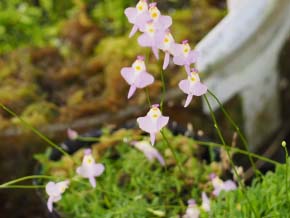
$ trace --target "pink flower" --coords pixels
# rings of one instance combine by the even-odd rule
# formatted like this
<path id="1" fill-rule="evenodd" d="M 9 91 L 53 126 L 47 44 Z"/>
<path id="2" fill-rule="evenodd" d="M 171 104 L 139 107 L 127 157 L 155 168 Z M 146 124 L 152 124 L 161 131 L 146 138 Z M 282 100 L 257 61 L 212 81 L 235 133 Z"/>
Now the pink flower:
<path id="1" fill-rule="evenodd" d="M 204 211 L 209 212 L 210 210 L 210 201 L 208 197 L 205 192 L 202 192 L 202 203 L 201 207 Z"/>
<path id="2" fill-rule="evenodd" d="M 170 55 L 173 55 L 175 50 L 174 51 L 175 47 L 176 44 L 174 39 L 168 28 L 164 33 L 157 37 L 157 42 L 158 48 L 164 51 L 165 53 L 164 61 L 163 66 L 163 70 L 165 70 L 168 66 L 170 59 Z"/>
<path id="3" fill-rule="evenodd" d="M 172 18 L 169 16 L 164 16 L 162 15 L 157 7 L 157 3 L 150 3 L 149 8 L 150 20 L 147 21 L 146 25 L 144 25 L 140 26 L 140 31 L 144 33 L 138 38 L 138 42 L 141 46 L 146 47 L 151 47 L 152 50 L 157 60 L 158 58 L 159 60 L 158 47 L 158 46 L 161 35 L 164 35 L 165 30 L 166 30 L 171 26 L 172 22 Z"/>
<path id="4" fill-rule="evenodd" d="M 146 24 L 147 21 L 151 19 L 150 16 L 148 9 L 148 5 L 146 0 L 141 0 L 137 3 L 136 7 L 130 7 L 126 9 L 125 10 L 125 14 L 127 17 L 129 21 L 129 22 L 133 24 L 133 27 L 129 35 L 129 37 L 132 37 L 137 31 L 139 29 Z"/>
<path id="5" fill-rule="evenodd" d="M 137 121 L 140 128 L 144 131 L 149 133 L 150 134 L 151 144 L 154 145 L 156 134 L 165 126 L 166 126 L 169 120 L 169 117 L 163 116 L 159 108 L 159 105 L 152 105 L 151 109 L 149 111 L 146 116 L 137 118 Z"/>
<path id="6" fill-rule="evenodd" d="M 232 180 L 222 181 L 219 177 L 215 176 L 212 180 L 212 184 L 214 188 L 213 194 L 216 196 L 218 196 L 219 195 L 221 191 L 229 191 L 237 189 L 237 186 L 236 185 Z"/>
<path id="7" fill-rule="evenodd" d="M 165 162 L 162 156 L 158 151 L 158 150 L 151 145 L 146 141 L 142 141 L 138 142 L 132 142 L 133 146 L 139 150 L 144 153 L 144 154 L 151 163 L 154 159 L 157 159 L 162 166 L 166 165 L 165 164 Z"/>
<path id="8" fill-rule="evenodd" d="M 172 24 L 172 18 L 169 16 L 167 16 L 161 15 L 160 11 L 157 7 L 157 3 L 155 2 L 149 4 L 149 13 L 151 18 L 156 25 L 160 27 L 161 30 L 165 30 L 169 28 Z"/>
<path id="9" fill-rule="evenodd" d="M 67 179 L 66 181 L 58 182 L 59 183 L 52 182 L 48 182 L 45 188 L 47 193 L 49 197 L 47 203 L 48 210 L 51 212 L 53 211 L 53 203 L 58 201 L 61 200 L 61 196 L 67 188 L 69 184 L 69 182 Z"/>
<path id="10" fill-rule="evenodd" d="M 72 129 L 68 128 L 67 131 L 67 135 L 70 140 L 74 140 L 78 138 L 79 135 L 78 132 Z"/>
<path id="11" fill-rule="evenodd" d="M 92 150 L 89 149 L 85 150 L 85 154 L 81 166 L 77 168 L 76 172 L 82 177 L 84 178 L 88 178 L 93 188 L 96 187 L 96 182 L 95 177 L 99 176 L 103 173 L 105 168 L 103 164 L 96 164 L 94 159 L 91 153 L 91 151 Z"/>
<path id="12" fill-rule="evenodd" d="M 187 79 L 183 80 L 179 82 L 179 87 L 184 93 L 188 95 L 185 103 L 184 107 L 187 107 L 190 103 L 194 95 L 195 96 L 200 96 L 206 93 L 207 91 L 207 87 L 203 84 L 200 81 L 200 79 L 196 69 L 192 68 L 191 72 Z"/>
<path id="13" fill-rule="evenodd" d="M 160 31 L 158 29 L 157 23 L 156 25 L 153 20 L 149 20 L 151 21 L 148 21 L 144 27 L 145 28 L 141 28 L 141 31 L 144 32 L 143 34 L 138 37 L 138 42 L 141 46 L 146 47 L 151 47 L 153 53 L 157 60 L 158 59 L 159 59 L 158 49 L 158 45 L 157 40 L 158 40 L 158 36 L 160 33 Z"/>
<path id="14" fill-rule="evenodd" d="M 189 75 L 190 73 L 190 66 L 191 64 L 196 62 L 197 56 L 197 52 L 191 50 L 189 43 L 188 45 L 188 40 L 185 40 L 181 43 L 183 44 L 177 44 L 175 45 L 173 62 L 174 62 L 174 64 L 182 66 L 185 66 L 186 71 Z"/>
<path id="15" fill-rule="evenodd" d="M 200 212 L 200 211 L 195 202 L 195 200 L 191 199 L 189 200 L 188 201 L 188 205 L 185 215 L 182 216 L 182 218 L 199 218 Z"/>
<path id="16" fill-rule="evenodd" d="M 143 88 L 153 83 L 154 81 L 154 77 L 150 74 L 146 72 L 146 69 L 143 56 L 138 56 L 136 60 L 132 65 L 132 67 L 125 67 L 121 69 L 121 74 L 122 76 L 130 86 L 130 88 L 128 94 L 128 99 L 132 97 L 135 92 L 137 88 Z"/>

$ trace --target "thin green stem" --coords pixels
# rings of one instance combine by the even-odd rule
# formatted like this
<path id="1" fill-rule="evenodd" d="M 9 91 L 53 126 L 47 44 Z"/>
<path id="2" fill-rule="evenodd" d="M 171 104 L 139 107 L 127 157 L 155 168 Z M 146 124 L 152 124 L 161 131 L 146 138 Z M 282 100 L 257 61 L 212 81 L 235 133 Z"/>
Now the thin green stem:
<path id="1" fill-rule="evenodd" d="M 219 105 L 219 106 L 227 119 L 231 124 L 233 127 L 237 132 L 246 150 L 249 152 L 249 145 L 245 137 L 242 133 L 240 129 L 236 123 L 234 121 L 229 114 L 225 109 L 223 105 L 216 96 L 209 90 L 208 91 L 208 92 L 216 101 Z M 252 166 L 255 172 L 256 174 L 257 172 L 256 166 L 251 156 L 249 156 L 249 159 Z"/>
<path id="2" fill-rule="evenodd" d="M 161 69 L 161 73 L 162 89 L 162 93 L 160 103 L 160 109 L 163 113 L 163 106 L 166 93 L 166 86 L 165 82 L 164 73 L 163 69 Z"/>
<path id="3" fill-rule="evenodd" d="M 260 217 L 257 213 L 255 209 L 251 203 L 250 200 L 245 191 L 244 183 L 242 182 L 240 177 L 237 171 L 230 154 L 226 144 L 223 136 L 220 129 L 213 111 L 211 106 L 206 95 L 204 95 L 205 100 L 209 109 L 211 116 L 212 119 L 214 123 L 214 126 L 221 141 L 225 149 L 229 160 L 235 175 L 242 190 L 242 192 L 246 199 L 252 211 L 257 218 Z"/>
<path id="4" fill-rule="evenodd" d="M 99 138 L 97 137 L 92 137 L 78 136 L 76 139 L 80 141 L 89 142 L 95 142 L 99 141 Z"/>
<path id="5" fill-rule="evenodd" d="M 0 187 L 0 189 L 36 189 L 45 188 L 45 186 L 43 185 L 10 185 L 12 186 Z"/>
<path id="6" fill-rule="evenodd" d="M 224 145 L 212 142 L 210 142 L 194 140 L 194 142 L 200 145 L 210 147 L 217 147 L 221 148 L 225 147 L 236 153 L 238 153 L 250 156 L 257 159 L 270 163 L 274 165 L 282 165 L 282 164 L 276 161 L 270 159 L 266 157 L 253 153 L 247 151 L 234 147 L 232 147 L 228 145 L 224 146 Z"/>
<path id="7" fill-rule="evenodd" d="M 20 117 L 10 109 L 6 107 L 6 106 L 1 103 L 0 102 L 0 107 L 1 107 L 7 112 L 11 115 L 17 118 L 22 124 L 28 128 L 42 139 L 54 148 L 56 149 L 64 155 L 65 155 L 69 156 L 67 152 L 66 152 L 58 145 L 53 142 L 47 137 L 35 128 L 28 123 L 23 119 Z"/>
<path id="8" fill-rule="evenodd" d="M 145 89 L 146 99 L 150 109 L 151 106 L 151 102 L 149 92 L 147 86 Z"/>
<path id="9" fill-rule="evenodd" d="M 163 130 L 160 131 L 160 132 L 163 138 L 163 139 L 165 142 L 167 146 L 171 151 L 173 155 L 175 160 L 177 163 L 177 165 L 181 173 L 183 173 L 182 165 L 179 159 L 178 158 L 176 153 L 174 149 L 170 143 L 169 142 Z"/>
<path id="10" fill-rule="evenodd" d="M 15 179 L 16 180 L 12 180 L 8 182 L 4 183 L 0 185 L 0 189 L 3 188 L 9 188 L 9 186 L 22 181 L 34 179 L 54 179 L 56 178 L 52 176 L 40 175 L 30 175 L 32 176 L 27 176 Z"/>
<path id="11" fill-rule="evenodd" d="M 288 186 L 288 158 L 289 156 L 286 142 L 284 140 L 282 143 L 282 147 L 284 148 L 285 152 L 285 161 L 286 167 L 285 167 L 286 169 L 285 176 L 286 194 L 288 204 L 289 202 Z"/>

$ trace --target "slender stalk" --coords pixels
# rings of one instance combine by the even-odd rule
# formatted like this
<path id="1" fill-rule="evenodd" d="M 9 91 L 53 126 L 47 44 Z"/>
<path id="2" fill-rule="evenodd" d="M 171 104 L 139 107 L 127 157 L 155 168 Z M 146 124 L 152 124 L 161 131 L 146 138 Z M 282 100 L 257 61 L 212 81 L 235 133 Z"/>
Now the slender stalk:
<path id="1" fill-rule="evenodd" d="M 164 73 L 163 69 L 161 69 L 161 74 L 162 88 L 162 94 L 160 102 L 160 109 L 163 113 L 163 105 L 165 97 L 166 91 L 166 86 L 165 82 Z"/>
<path id="2" fill-rule="evenodd" d="M 237 178 L 239 185 L 240 186 L 242 190 L 241 190 L 247 201 L 251 209 L 255 216 L 255 217 L 259 218 L 260 217 L 257 213 L 255 209 L 251 203 L 250 200 L 245 191 L 245 188 L 243 182 L 242 182 L 240 177 L 232 160 L 230 155 L 229 150 L 226 145 L 225 141 L 220 129 L 213 111 L 211 106 L 206 95 L 204 95 L 205 100 L 210 111 L 211 117 L 214 123 L 214 126 L 221 141 L 225 149 L 231 165 L 235 175 Z"/>
<path id="3" fill-rule="evenodd" d="M 225 109 L 223 105 L 216 96 L 209 90 L 208 91 L 208 92 L 216 101 L 219 105 L 219 106 L 227 119 L 231 124 L 233 127 L 237 132 L 246 150 L 249 152 L 249 145 L 245 137 L 242 133 L 240 129 L 236 123 L 234 121 L 229 114 Z M 249 156 L 249 159 L 252 166 L 255 172 L 256 174 L 257 172 L 256 166 L 251 156 Z"/>
<path id="4" fill-rule="evenodd" d="M 160 132 L 167 146 L 171 151 L 173 155 L 175 160 L 177 163 L 177 165 L 181 173 L 183 173 L 182 165 L 179 159 L 178 158 L 176 153 L 174 149 L 169 142 L 163 130 L 160 131 Z"/>
<path id="5" fill-rule="evenodd" d="M 149 92 L 147 86 L 145 89 L 146 99 L 150 109 L 151 106 L 151 102 Z"/>
<path id="6" fill-rule="evenodd" d="M 12 186 L 0 187 L 0 189 L 36 189 L 45 188 L 45 186 L 43 185 L 10 185 Z"/>
<path id="7" fill-rule="evenodd" d="M 1 103 L 0 102 L 0 107 L 1 107 L 7 112 L 11 115 L 15 117 L 25 126 L 33 132 L 50 145 L 54 148 L 56 149 L 64 155 L 65 155 L 69 156 L 70 155 L 61 148 L 61 147 L 53 142 L 47 137 L 42 133 L 35 128 L 20 117 L 10 109 Z"/>
<path id="8" fill-rule="evenodd" d="M 289 158 L 288 152 L 287 145 L 285 141 L 282 142 L 282 147 L 284 148 L 285 152 L 285 160 L 286 168 L 285 177 L 286 193 L 287 201 L 289 204 L 289 200 L 288 185 L 288 156 Z"/>
<path id="9" fill-rule="evenodd" d="M 0 185 L 0 189 L 3 188 L 9 188 L 9 186 L 22 181 L 34 179 L 52 179 L 56 178 L 52 176 L 40 175 L 30 175 L 32 176 L 27 176 L 23 177 L 13 180 L 10 181 L 2 184 Z"/>
<path id="10" fill-rule="evenodd" d="M 282 165 L 282 164 L 276 161 L 270 159 L 266 157 L 253 153 L 247 151 L 234 147 L 232 147 L 228 145 L 224 146 L 224 145 L 212 142 L 210 142 L 194 140 L 194 142 L 198 144 L 203 146 L 214 147 L 220 147 L 218 148 L 226 147 L 228 149 L 232 150 L 234 152 L 250 156 L 254 158 L 259 159 L 266 162 L 270 163 L 274 165 Z"/>
<path id="11" fill-rule="evenodd" d="M 95 142 L 99 141 L 99 138 L 97 137 L 92 137 L 78 136 L 76 139 L 80 141 L 89 142 Z"/>

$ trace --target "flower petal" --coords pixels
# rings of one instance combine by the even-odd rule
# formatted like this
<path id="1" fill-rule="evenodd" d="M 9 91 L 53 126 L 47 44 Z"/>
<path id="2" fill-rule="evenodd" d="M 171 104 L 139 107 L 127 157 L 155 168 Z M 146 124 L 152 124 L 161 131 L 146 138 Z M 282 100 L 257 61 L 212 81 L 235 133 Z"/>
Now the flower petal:
<path id="1" fill-rule="evenodd" d="M 153 83 L 154 81 L 154 77 L 150 74 L 146 72 L 141 72 L 139 76 L 136 78 L 135 82 L 135 86 L 138 88 L 143 88 Z"/>
<path id="2" fill-rule="evenodd" d="M 94 177 L 89 177 L 89 181 L 93 188 L 97 187 L 96 186 L 96 181 Z"/>
<path id="3" fill-rule="evenodd" d="M 184 107 L 188 107 L 191 101 L 192 101 L 193 95 L 190 94 L 188 95 L 187 96 Z"/>
<path id="4" fill-rule="evenodd" d="M 188 80 L 189 79 L 184 79 L 186 80 L 181 80 L 179 83 L 179 88 L 186 94 L 190 94 L 190 84 Z"/>
<path id="5" fill-rule="evenodd" d="M 163 70 L 165 70 L 168 66 L 170 58 L 170 54 L 167 52 L 165 52 L 164 61 L 163 66 Z"/>
<path id="6" fill-rule="evenodd" d="M 53 197 L 49 197 L 47 202 L 47 206 L 50 213 L 51 212 L 53 211 Z"/>
<path id="7" fill-rule="evenodd" d="M 149 116 L 144 116 L 146 117 L 141 117 L 137 118 L 137 122 L 140 128 L 141 129 L 146 132 L 151 133 L 156 132 L 156 125 L 153 123 L 152 122 Z"/>
<path id="8" fill-rule="evenodd" d="M 150 47 L 154 46 L 154 42 L 153 38 L 151 38 L 148 34 L 144 33 L 138 37 L 138 42 L 141 46 L 146 47 Z"/>
<path id="9" fill-rule="evenodd" d="M 157 123 L 157 131 L 159 131 L 165 126 L 166 126 L 169 120 L 169 117 L 167 116 L 162 116 L 162 115 L 158 118 Z"/>
<path id="10" fill-rule="evenodd" d="M 135 19 L 137 15 L 137 11 L 136 8 L 132 7 L 128 7 L 130 8 L 126 8 L 124 12 L 126 16 L 127 17 L 129 22 L 134 24 L 135 23 Z"/>
<path id="11" fill-rule="evenodd" d="M 133 78 L 134 73 L 134 69 L 131 67 L 125 67 L 121 69 L 121 74 L 122 76 L 126 81 L 129 85 L 132 85 L 134 81 L 134 76 Z"/>
<path id="12" fill-rule="evenodd" d="M 104 172 L 105 168 L 103 164 L 94 164 L 94 176 L 99 176 Z"/>
<path id="13" fill-rule="evenodd" d="M 203 84 L 199 82 L 196 82 L 193 86 L 191 91 L 193 95 L 198 96 L 200 96 L 206 93 L 207 91 L 207 86 L 206 86 Z"/>
<path id="14" fill-rule="evenodd" d="M 156 136 L 155 137 L 155 133 L 150 133 L 150 140 L 152 147 L 154 145 Z"/>
<path id="15" fill-rule="evenodd" d="M 129 89 L 129 90 L 127 98 L 130 99 L 132 97 L 136 90 L 136 86 L 135 85 L 131 85 Z"/>

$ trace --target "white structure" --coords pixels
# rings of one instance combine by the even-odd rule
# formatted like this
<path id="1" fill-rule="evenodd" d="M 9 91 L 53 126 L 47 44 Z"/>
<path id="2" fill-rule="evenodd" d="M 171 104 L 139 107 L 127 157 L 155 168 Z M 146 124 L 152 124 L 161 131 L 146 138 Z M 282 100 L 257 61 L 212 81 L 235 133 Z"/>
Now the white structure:
<path id="1" fill-rule="evenodd" d="M 224 103 L 237 94 L 241 96 L 244 118 L 244 127 L 246 135 L 252 149 L 270 136 L 279 127 L 281 120 L 280 115 L 278 81 L 279 77 L 277 67 L 278 57 L 281 49 L 286 40 L 290 35 L 290 0 L 228 0 L 228 4 L 230 11 L 228 15 L 197 45 L 196 49 L 200 54 L 200 58 L 197 63 L 197 68 L 201 71 L 209 74 L 205 82 L 211 91 L 217 95 L 220 100 Z M 210 102 L 214 110 L 218 109 L 218 104 L 211 97 Z M 204 104 L 204 110 L 208 112 L 206 104 Z"/>

